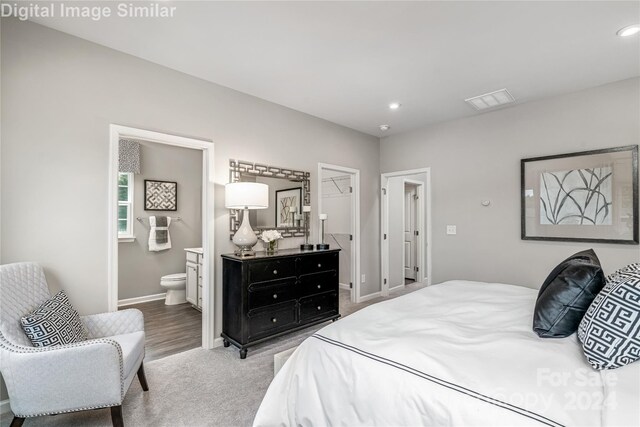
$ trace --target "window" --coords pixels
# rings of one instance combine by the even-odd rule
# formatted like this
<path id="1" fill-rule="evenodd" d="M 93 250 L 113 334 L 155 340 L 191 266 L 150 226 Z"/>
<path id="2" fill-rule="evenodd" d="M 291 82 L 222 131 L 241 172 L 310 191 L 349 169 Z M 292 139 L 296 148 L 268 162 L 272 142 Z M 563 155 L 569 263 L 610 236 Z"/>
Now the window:
<path id="1" fill-rule="evenodd" d="M 122 239 L 130 239 L 134 238 L 133 233 L 133 190 L 134 182 L 133 173 L 128 172 L 123 174 L 122 172 L 118 174 L 118 237 Z"/>

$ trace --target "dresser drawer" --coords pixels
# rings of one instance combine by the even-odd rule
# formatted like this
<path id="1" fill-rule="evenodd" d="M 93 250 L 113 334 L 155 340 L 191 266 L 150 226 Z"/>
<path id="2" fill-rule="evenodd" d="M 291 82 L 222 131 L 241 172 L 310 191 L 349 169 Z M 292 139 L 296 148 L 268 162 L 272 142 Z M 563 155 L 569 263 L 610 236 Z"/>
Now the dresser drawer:
<path id="1" fill-rule="evenodd" d="M 296 299 L 296 289 L 295 280 L 289 278 L 288 280 L 275 282 L 277 284 L 270 286 L 265 286 L 265 283 L 274 283 L 272 282 L 263 282 L 251 285 L 248 290 L 248 304 L 250 310 L 266 306 L 272 305 L 291 300 Z"/>
<path id="2" fill-rule="evenodd" d="M 301 274 L 306 274 L 325 271 L 336 270 L 338 269 L 338 253 L 328 253 L 330 254 L 315 255 L 302 257 L 301 264 Z"/>
<path id="3" fill-rule="evenodd" d="M 338 296 L 337 292 L 330 292 L 300 299 L 300 322 L 303 323 L 314 320 L 314 319 L 327 316 L 334 314 L 338 314 Z"/>
<path id="4" fill-rule="evenodd" d="M 248 338 L 251 340 L 258 339 L 276 333 L 280 330 L 286 330 L 296 325 L 297 321 L 296 313 L 297 309 L 295 301 L 284 303 L 267 307 L 257 310 L 251 310 L 248 314 Z"/>
<path id="5" fill-rule="evenodd" d="M 281 279 L 295 276 L 295 264 L 289 260 L 273 260 L 271 261 L 263 261 L 250 263 L 248 267 L 249 277 L 249 283 L 251 283 Z"/>
<path id="6" fill-rule="evenodd" d="M 338 276 L 336 271 L 329 271 L 320 273 L 308 274 L 300 277 L 299 292 L 299 296 L 305 296 L 332 291 L 337 291 L 338 287 Z"/>

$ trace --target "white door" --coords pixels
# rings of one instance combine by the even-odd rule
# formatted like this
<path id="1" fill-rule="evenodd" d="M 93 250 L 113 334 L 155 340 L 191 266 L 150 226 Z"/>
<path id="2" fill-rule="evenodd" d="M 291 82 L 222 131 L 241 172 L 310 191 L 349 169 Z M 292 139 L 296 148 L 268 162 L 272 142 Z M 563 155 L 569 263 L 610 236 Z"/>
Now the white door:
<path id="1" fill-rule="evenodd" d="M 410 187 L 405 187 L 404 206 L 404 277 L 413 280 L 417 280 L 416 267 L 416 205 L 417 193 L 415 185 Z"/>

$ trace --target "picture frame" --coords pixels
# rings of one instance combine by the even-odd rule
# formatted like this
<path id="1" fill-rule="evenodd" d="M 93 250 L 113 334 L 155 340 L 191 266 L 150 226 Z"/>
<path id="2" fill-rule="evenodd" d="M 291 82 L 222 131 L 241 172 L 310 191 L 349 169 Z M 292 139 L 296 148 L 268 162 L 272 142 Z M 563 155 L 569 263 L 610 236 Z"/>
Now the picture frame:
<path id="1" fill-rule="evenodd" d="M 639 245 L 638 223 L 638 145 L 611 148 L 531 158 L 521 159 L 521 240 L 527 240 L 628 244 Z"/>
<path id="2" fill-rule="evenodd" d="M 178 195 L 177 182 L 171 181 L 149 180 L 144 180 L 144 211 L 177 211 L 178 203 Z"/>
<path id="3" fill-rule="evenodd" d="M 275 221 L 276 227 L 293 227 L 295 224 L 294 216 L 290 209 L 293 205 L 296 207 L 298 213 L 302 212 L 302 187 L 296 187 L 282 190 L 276 190 L 275 195 L 275 201 L 276 205 L 275 214 Z"/>

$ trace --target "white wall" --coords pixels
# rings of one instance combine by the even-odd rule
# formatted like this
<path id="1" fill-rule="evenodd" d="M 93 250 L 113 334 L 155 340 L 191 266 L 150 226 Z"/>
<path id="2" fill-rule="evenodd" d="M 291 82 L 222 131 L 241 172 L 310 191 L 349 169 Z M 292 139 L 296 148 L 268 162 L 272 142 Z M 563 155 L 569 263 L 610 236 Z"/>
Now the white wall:
<path id="1" fill-rule="evenodd" d="M 202 247 L 202 217 L 201 213 L 202 179 L 202 151 L 142 141 L 141 146 L 141 173 L 134 175 L 134 195 L 133 232 L 136 238 L 134 242 L 121 242 L 118 246 L 118 299 L 124 299 L 157 294 L 166 292 L 160 285 L 160 278 L 164 275 L 185 272 L 186 255 L 184 251 L 185 247 Z M 174 181 L 178 183 L 178 211 L 144 211 L 144 179 Z M 149 226 L 148 217 L 152 215 L 163 215 L 182 218 L 172 222 L 169 230 L 172 243 L 172 249 L 159 252 L 150 252 L 148 248 Z M 137 216 L 143 218 L 143 223 L 136 220 Z"/>
<path id="2" fill-rule="evenodd" d="M 640 79 L 635 78 L 575 93 L 444 123 L 412 132 L 386 137 L 381 142 L 381 172 L 431 167 L 433 239 L 433 283 L 454 279 L 465 279 L 518 284 L 538 288 L 552 268 L 564 258 L 582 249 L 594 247 L 607 273 L 626 264 L 640 260 L 639 246 L 609 244 L 524 241 L 520 239 L 520 158 L 636 144 L 640 143 Z M 457 236 L 446 235 L 446 224 L 457 225 Z M 480 204 L 483 199 L 491 199 L 491 207 L 485 208 Z"/>
<path id="3" fill-rule="evenodd" d="M 344 234 L 350 234 L 351 224 L 351 194 L 346 195 L 323 197 L 322 206 L 323 213 L 327 214 L 328 218 L 325 222 L 325 233 Z"/>
<path id="4" fill-rule="evenodd" d="M 109 124 L 113 123 L 157 131 L 214 140 L 215 144 L 216 190 L 215 194 L 216 268 L 215 282 L 216 314 L 216 336 L 221 331 L 221 264 L 219 255 L 234 250 L 229 238 L 229 217 L 224 205 L 224 185 L 229 179 L 229 159 L 240 159 L 310 171 L 313 195 L 317 190 L 317 162 L 348 164 L 361 170 L 363 185 L 361 191 L 362 272 L 367 275 L 367 283 L 362 286 L 363 296 L 379 290 L 378 208 L 379 142 L 377 138 L 219 86 L 33 23 L 4 19 L 2 23 L 2 172 L 2 263 L 33 260 L 43 264 L 52 289 L 65 287 L 72 302 L 83 314 L 107 310 L 107 205 Z M 281 246 L 297 246 L 301 240 L 287 239 Z M 315 212 L 316 197 L 312 195 L 312 208 Z M 310 230 L 318 230 L 314 222 Z"/>

